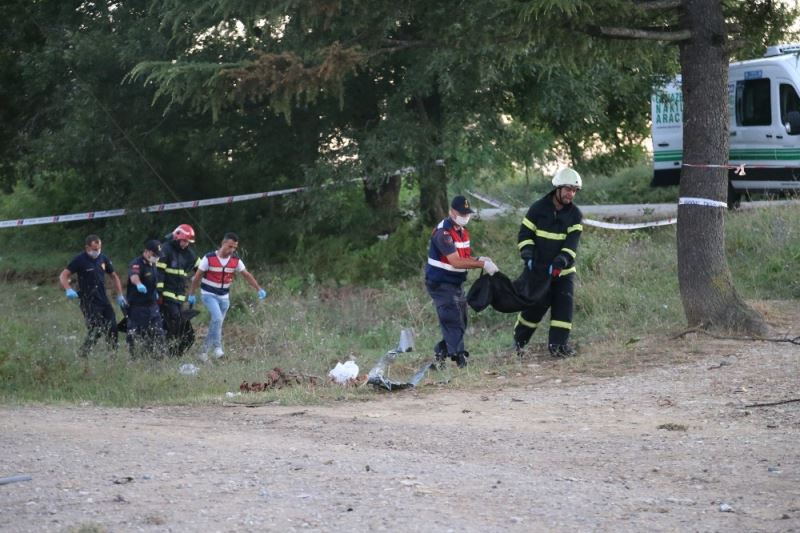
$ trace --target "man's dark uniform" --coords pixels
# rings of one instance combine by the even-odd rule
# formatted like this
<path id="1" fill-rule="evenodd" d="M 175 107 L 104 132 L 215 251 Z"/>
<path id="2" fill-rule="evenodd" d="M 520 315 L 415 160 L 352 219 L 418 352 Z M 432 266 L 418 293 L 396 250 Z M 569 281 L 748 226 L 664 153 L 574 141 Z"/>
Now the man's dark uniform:
<path id="1" fill-rule="evenodd" d="M 116 317 L 112 306 L 107 296 L 105 285 L 105 274 L 115 272 L 112 263 L 108 257 L 101 253 L 95 260 L 84 251 L 73 258 L 67 266 L 68 271 L 77 274 L 79 289 L 80 307 L 85 318 L 87 329 L 87 335 L 79 353 L 86 357 L 99 338 L 105 334 L 109 347 L 117 349 L 118 335 Z"/>
<path id="2" fill-rule="evenodd" d="M 156 288 L 158 278 L 157 267 L 149 263 L 141 254 L 128 265 L 127 299 L 129 307 L 128 314 L 128 332 L 127 341 L 132 355 L 137 356 L 143 353 L 160 353 L 164 344 L 164 333 L 162 319 L 158 304 L 158 294 Z M 131 280 L 132 275 L 138 275 L 141 283 L 146 287 L 147 293 L 138 293 L 137 286 Z"/>
<path id="3" fill-rule="evenodd" d="M 549 296 L 543 299 L 540 304 L 520 312 L 514 330 L 514 339 L 518 349 L 527 344 L 545 313 L 551 308 L 549 338 L 548 342 L 552 352 L 566 346 L 572 328 L 575 263 L 579 240 L 582 232 L 582 214 L 579 208 L 572 203 L 564 205 L 562 209 L 556 210 L 553 199 L 555 189 L 531 205 L 520 227 L 518 235 L 518 247 L 523 261 L 533 260 L 534 270 L 530 275 L 542 278 L 546 276 L 551 265 L 560 270 L 560 274 L 553 280 Z"/>

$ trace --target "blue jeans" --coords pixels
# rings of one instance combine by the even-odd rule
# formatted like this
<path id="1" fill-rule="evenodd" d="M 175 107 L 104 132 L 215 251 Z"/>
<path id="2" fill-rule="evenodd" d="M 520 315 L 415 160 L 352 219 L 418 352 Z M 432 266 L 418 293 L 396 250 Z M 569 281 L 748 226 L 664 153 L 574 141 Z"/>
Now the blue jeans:
<path id="1" fill-rule="evenodd" d="M 201 292 L 201 297 L 204 305 L 209 312 L 211 318 L 208 331 L 204 345 L 206 349 L 222 347 L 222 327 L 225 316 L 230 306 L 229 296 L 222 296 L 211 293 Z"/>

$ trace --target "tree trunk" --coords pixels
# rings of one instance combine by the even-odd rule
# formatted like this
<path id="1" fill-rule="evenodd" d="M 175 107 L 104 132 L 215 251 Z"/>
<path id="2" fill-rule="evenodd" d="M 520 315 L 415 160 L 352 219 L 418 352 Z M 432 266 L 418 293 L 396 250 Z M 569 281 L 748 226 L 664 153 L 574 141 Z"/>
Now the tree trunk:
<path id="1" fill-rule="evenodd" d="M 382 180 L 373 180 L 367 179 L 364 183 L 364 191 L 366 203 L 377 217 L 374 229 L 376 234 L 380 234 L 393 233 L 397 229 L 400 220 L 399 215 L 399 199 L 402 180 L 401 175 L 397 174 Z"/>
<path id="2" fill-rule="evenodd" d="M 431 227 L 439 222 L 446 217 L 448 213 L 447 180 L 446 167 L 443 162 L 438 161 L 424 165 L 419 169 L 420 191 L 420 211 L 422 220 L 425 225 Z"/>
<path id="3" fill-rule="evenodd" d="M 686 0 L 682 17 L 683 27 L 691 31 L 692 38 L 680 45 L 680 57 L 684 106 L 683 127 L 683 163 L 720 165 L 728 163 L 728 61 L 727 38 L 720 0 Z M 677 242 L 679 281 L 682 302 L 689 325 L 757 335 L 766 333 L 766 324 L 761 316 L 746 305 L 736 292 L 725 253 L 725 236 L 724 227 L 725 207 L 687 204 L 678 206 Z M 726 206 L 727 192 L 727 169 L 682 167 L 680 183 L 680 197 L 709 199 Z"/>

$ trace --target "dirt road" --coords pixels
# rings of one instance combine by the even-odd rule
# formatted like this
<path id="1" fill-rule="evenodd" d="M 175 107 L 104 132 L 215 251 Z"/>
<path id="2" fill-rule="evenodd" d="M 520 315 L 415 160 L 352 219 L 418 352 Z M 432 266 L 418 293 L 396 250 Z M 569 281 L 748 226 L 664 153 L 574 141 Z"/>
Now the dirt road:
<path id="1" fill-rule="evenodd" d="M 0 529 L 6 531 L 294 531 L 397 530 L 422 531 L 800 531 L 800 401 L 755 408 L 746 405 L 800 398 L 800 348 L 790 344 L 708 341 L 702 353 L 695 353 L 696 342 L 675 343 L 690 356 L 692 362 L 616 378 L 548 378 L 532 374 L 514 387 L 492 385 L 481 391 L 456 391 L 431 385 L 415 391 L 375 395 L 375 400 L 322 407 L 164 407 L 131 410 L 92 407 L 0 407 L 0 477 L 28 473 L 32 480 L 0 486 Z"/>

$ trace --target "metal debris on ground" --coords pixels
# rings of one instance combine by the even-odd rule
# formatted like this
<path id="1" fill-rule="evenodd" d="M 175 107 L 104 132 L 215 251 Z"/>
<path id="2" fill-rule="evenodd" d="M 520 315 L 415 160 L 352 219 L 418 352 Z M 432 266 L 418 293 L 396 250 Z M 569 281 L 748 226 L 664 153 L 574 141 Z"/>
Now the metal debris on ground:
<path id="1" fill-rule="evenodd" d="M 277 389 L 305 384 L 314 386 L 319 383 L 320 378 L 316 376 L 293 372 L 286 372 L 278 367 L 275 367 L 267 373 L 265 382 L 251 382 L 243 381 L 238 388 L 242 392 L 259 392 L 270 389 Z"/>
<path id="2" fill-rule="evenodd" d="M 367 382 L 377 388 L 382 388 L 390 391 L 399 390 L 416 387 L 434 363 L 426 362 L 409 381 L 402 382 L 394 381 L 386 377 L 389 365 L 396 359 L 398 352 L 393 349 L 384 354 L 369 372 Z"/>

